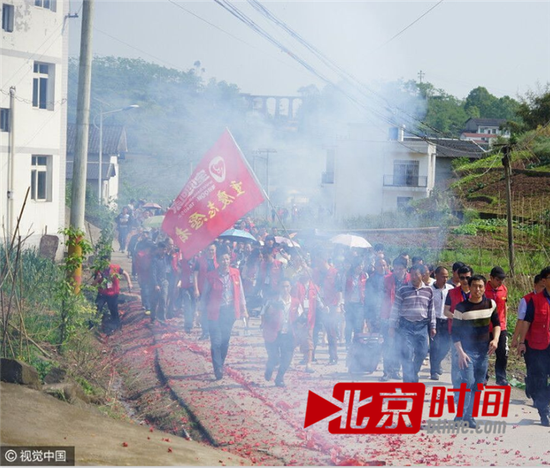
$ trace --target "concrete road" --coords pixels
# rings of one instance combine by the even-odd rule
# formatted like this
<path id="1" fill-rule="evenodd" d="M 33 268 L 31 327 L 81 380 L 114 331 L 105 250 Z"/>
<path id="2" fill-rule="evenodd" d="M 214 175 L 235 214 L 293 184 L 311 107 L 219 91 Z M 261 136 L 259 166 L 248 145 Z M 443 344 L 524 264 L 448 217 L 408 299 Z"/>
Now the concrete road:
<path id="1" fill-rule="evenodd" d="M 263 379 L 267 356 L 264 346 L 258 319 L 250 319 L 250 329 L 246 330 L 242 322 L 236 322 L 227 360 L 227 373 L 222 381 L 214 381 L 208 341 L 199 341 L 200 329 L 196 328 L 189 334 L 183 332 L 182 318 L 170 319 L 167 325 L 151 325 L 137 301 L 126 304 L 123 331 L 111 337 L 108 342 L 118 347 L 123 356 L 121 366 L 132 366 L 133 361 L 142 367 L 146 356 L 148 365 L 155 366 L 166 385 L 165 390 L 172 393 L 198 422 L 210 441 L 228 451 L 250 459 L 252 463 L 275 465 L 381 464 L 396 465 L 422 464 L 439 465 L 538 465 L 550 463 L 549 429 L 540 425 L 537 412 L 530 405 L 523 392 L 513 388 L 509 415 L 505 420 L 505 433 L 495 434 L 469 430 L 465 433 L 430 434 L 424 429 L 413 435 L 333 435 L 328 432 L 328 422 L 321 422 L 304 430 L 305 409 L 309 390 L 323 396 L 331 396 L 335 383 L 352 381 L 378 382 L 382 368 L 370 375 L 350 375 L 347 371 L 345 346 L 339 345 L 340 364 L 329 366 L 327 345 L 319 347 L 314 374 L 305 373 L 300 353 L 296 351 L 292 365 L 286 376 L 287 388 L 279 388 Z M 419 377 L 426 387 L 423 419 L 427 419 L 433 385 L 451 387 L 449 372 L 445 373 L 439 382 L 429 381 L 429 369 L 424 366 Z M 455 416 L 446 412 L 441 418 L 451 420 Z"/>

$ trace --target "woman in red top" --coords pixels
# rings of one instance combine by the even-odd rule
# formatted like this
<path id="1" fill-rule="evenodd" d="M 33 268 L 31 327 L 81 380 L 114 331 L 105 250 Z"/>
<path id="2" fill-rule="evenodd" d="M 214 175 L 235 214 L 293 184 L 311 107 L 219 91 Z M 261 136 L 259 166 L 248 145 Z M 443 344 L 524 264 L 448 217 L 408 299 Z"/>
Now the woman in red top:
<path id="1" fill-rule="evenodd" d="M 270 381 L 276 365 L 280 365 L 278 371 L 275 381 L 275 385 L 279 387 L 285 387 L 284 376 L 289 367 L 292 360 L 295 345 L 294 338 L 294 327 L 297 320 L 303 311 L 298 298 L 290 295 L 291 287 L 289 280 L 283 280 L 279 285 L 280 292 L 278 297 L 269 301 L 267 305 L 266 311 L 262 318 L 262 322 L 263 334 L 268 357 L 265 374 L 265 380 Z"/>

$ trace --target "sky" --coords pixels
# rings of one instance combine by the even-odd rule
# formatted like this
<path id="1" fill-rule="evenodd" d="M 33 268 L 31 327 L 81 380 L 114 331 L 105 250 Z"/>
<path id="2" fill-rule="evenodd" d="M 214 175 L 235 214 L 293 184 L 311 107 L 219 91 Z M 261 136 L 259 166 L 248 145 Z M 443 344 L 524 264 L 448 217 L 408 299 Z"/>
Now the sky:
<path id="1" fill-rule="evenodd" d="M 550 1 L 526 2 L 489 1 L 485 2 L 439 0 L 431 2 L 320 1 L 262 2 L 273 14 L 348 73 L 367 85 L 402 79 L 418 79 L 420 70 L 425 80 L 461 99 L 474 87 L 483 86 L 495 95 L 517 97 L 550 81 Z M 237 84 L 243 93 L 270 95 L 296 95 L 298 88 L 312 84 L 322 87 L 325 82 L 292 59 L 290 55 L 273 45 L 212 0 L 204 0 L 193 2 L 173 0 L 138 1 L 120 1 L 96 0 L 93 43 L 94 54 L 139 58 L 186 71 L 197 61 L 201 62 L 205 79 L 214 78 Z M 301 45 L 264 18 L 244 0 L 233 4 L 329 81 L 336 82 L 338 77 Z M 81 17 L 70 22 L 70 56 L 78 56 Z M 71 13 L 81 11 L 82 2 L 71 0 Z"/>

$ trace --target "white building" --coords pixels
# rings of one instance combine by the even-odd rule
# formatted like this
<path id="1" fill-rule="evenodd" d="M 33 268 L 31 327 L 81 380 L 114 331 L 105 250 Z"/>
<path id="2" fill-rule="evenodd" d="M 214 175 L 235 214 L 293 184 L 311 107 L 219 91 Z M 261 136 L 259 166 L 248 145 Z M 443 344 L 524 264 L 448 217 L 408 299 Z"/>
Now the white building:
<path id="1" fill-rule="evenodd" d="M 26 246 L 38 246 L 43 234 L 55 234 L 64 227 L 65 211 L 65 180 L 68 50 L 68 3 L 54 0 L 2 0 L 2 43 L 0 49 L 1 68 L 0 99 L 1 116 L 0 149 L 0 222 L 4 227 L 0 232 L 13 233 L 27 190 L 29 194 L 24 213 L 20 223 L 20 232 L 22 236 L 30 235 Z"/>
<path id="2" fill-rule="evenodd" d="M 464 129 L 459 139 L 463 140 L 472 141 L 479 144 L 491 144 L 499 137 L 509 138 L 510 134 L 508 130 L 503 130 L 501 127 L 506 123 L 506 119 L 484 118 L 470 118 L 465 122 Z"/>
<path id="3" fill-rule="evenodd" d="M 327 149 L 327 162 L 326 171 L 322 176 L 322 185 L 331 195 L 333 202 L 332 211 L 336 219 L 341 220 L 353 217 L 379 214 L 388 211 L 394 211 L 407 205 L 410 201 L 428 197 L 435 186 L 436 146 L 417 138 L 404 138 L 403 129 L 396 130 L 392 139 L 381 137 L 380 132 L 361 125 L 350 126 L 348 136 L 335 143 L 334 147 Z"/>

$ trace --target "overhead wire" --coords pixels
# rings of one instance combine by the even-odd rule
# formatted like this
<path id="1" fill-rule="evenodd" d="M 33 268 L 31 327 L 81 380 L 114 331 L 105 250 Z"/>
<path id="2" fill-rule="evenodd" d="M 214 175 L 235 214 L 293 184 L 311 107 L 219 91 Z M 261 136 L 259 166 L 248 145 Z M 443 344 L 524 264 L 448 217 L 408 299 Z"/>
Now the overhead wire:
<path id="1" fill-rule="evenodd" d="M 419 124 L 428 128 L 432 131 L 448 137 L 450 136 L 403 110 L 395 106 L 386 98 L 370 88 L 350 73 L 339 66 L 316 47 L 303 38 L 302 36 L 291 28 L 283 21 L 278 18 L 268 9 L 256 0 L 248 0 L 254 9 L 271 21 L 280 27 L 310 51 L 326 65 L 334 71 L 341 75 L 341 78 L 355 86 L 359 87 L 360 91 L 366 90 L 369 94 L 365 97 L 374 98 L 380 101 L 387 111 L 391 113 L 397 110 L 399 113 L 408 117 L 410 123 Z M 431 9 L 423 15 L 424 17 Z"/>
<path id="2" fill-rule="evenodd" d="M 362 110 L 366 110 L 385 122 L 391 125 L 396 125 L 396 122 L 386 115 L 384 115 L 370 106 L 363 102 L 340 85 L 333 82 L 313 66 L 293 52 L 268 33 L 255 22 L 235 6 L 227 0 L 213 0 L 219 5 L 259 34 L 274 45 L 287 53 L 305 68 L 327 84 L 329 84 L 343 94 Z M 354 77 L 330 61 L 327 57 L 323 55 L 325 61 L 330 63 L 329 67 L 335 70 L 340 69 L 344 76 L 345 81 L 349 82 L 351 77 L 353 81 L 358 82 Z M 429 143 L 436 143 L 423 134 L 417 133 L 409 129 L 409 133 Z M 256 1 L 256 10 L 268 10 L 262 6 L 258 6 Z M 309 43 L 308 49 L 312 51 L 318 50 Z M 382 110 L 391 113 L 391 108 L 384 106 Z M 471 152 L 456 149 L 456 151 L 465 154 L 470 154 Z M 363 98 L 373 97 L 361 92 Z M 423 124 L 428 125 L 418 119 L 413 118 Z M 293 32 L 293 34 L 299 37 L 299 34 Z M 285 31 L 291 28 L 285 27 Z M 377 96 L 380 100 L 384 98 Z M 275 17 L 271 13 L 270 17 Z M 322 55 L 320 51 L 317 52 Z"/>

